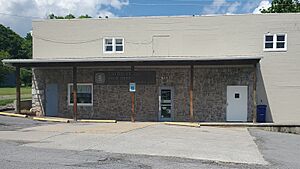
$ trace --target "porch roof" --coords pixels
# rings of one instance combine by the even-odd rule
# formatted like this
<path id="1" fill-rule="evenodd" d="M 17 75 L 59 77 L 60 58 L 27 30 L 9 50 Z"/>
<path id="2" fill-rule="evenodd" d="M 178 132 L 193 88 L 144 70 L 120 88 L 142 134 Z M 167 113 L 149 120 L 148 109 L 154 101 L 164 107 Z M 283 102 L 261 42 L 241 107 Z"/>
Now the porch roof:
<path id="1" fill-rule="evenodd" d="M 98 57 L 76 58 L 49 58 L 41 59 L 43 58 L 25 59 L 5 59 L 1 61 L 4 63 L 12 66 L 25 67 L 62 67 L 85 66 L 116 66 L 137 65 L 135 66 L 144 65 L 204 65 L 213 65 L 236 64 L 255 64 L 259 62 L 262 57 L 260 56 L 198 56 L 200 57 L 192 56 L 159 56 L 137 57 L 113 57 Z"/>

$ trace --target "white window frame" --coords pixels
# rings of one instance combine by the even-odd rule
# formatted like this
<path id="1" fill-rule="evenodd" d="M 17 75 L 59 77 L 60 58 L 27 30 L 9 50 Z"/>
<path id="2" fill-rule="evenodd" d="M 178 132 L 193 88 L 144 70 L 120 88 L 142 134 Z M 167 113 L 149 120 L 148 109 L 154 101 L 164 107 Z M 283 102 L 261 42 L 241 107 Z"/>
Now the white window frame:
<path id="1" fill-rule="evenodd" d="M 114 37 L 114 49 L 115 53 L 124 53 L 124 38 L 120 37 L 116 37 L 115 39 Z M 121 39 L 122 41 L 123 50 L 121 51 L 116 51 L 116 45 L 117 47 L 116 40 L 117 39 Z"/>
<path id="2" fill-rule="evenodd" d="M 114 38 L 112 38 L 106 37 L 108 38 L 104 38 L 103 41 L 103 53 L 114 53 Z M 105 43 L 107 39 L 111 39 L 112 41 L 112 51 L 106 51 L 106 43 Z"/>
<path id="3" fill-rule="evenodd" d="M 93 106 L 93 83 L 77 83 L 77 86 L 83 85 L 87 85 L 91 86 L 91 103 L 77 103 L 78 106 Z M 72 85 L 73 87 L 73 83 L 68 83 L 68 89 L 67 87 L 68 93 L 68 104 L 69 106 L 73 106 L 73 103 L 70 103 L 70 94 L 72 93 L 71 88 Z"/>
<path id="4" fill-rule="evenodd" d="M 287 34 L 285 33 L 272 34 L 268 33 L 269 34 L 264 34 L 264 40 L 263 47 L 263 51 L 287 51 Z M 265 43 L 266 45 L 266 36 L 273 36 L 273 48 L 266 48 Z M 284 48 L 277 48 L 277 42 L 284 42 Z M 286 36 L 285 37 L 284 41 L 277 41 L 277 36 L 281 36 L 282 35 Z"/>
<path id="5" fill-rule="evenodd" d="M 120 37 L 107 37 L 103 38 L 103 53 L 107 54 L 120 53 L 124 53 L 125 49 L 125 42 L 124 38 Z M 116 39 L 122 39 L 123 50 L 121 51 L 116 51 L 116 45 L 117 47 L 116 43 Z M 112 51 L 106 51 L 106 45 L 105 43 L 106 39 L 112 39 L 112 49 L 113 47 Z"/>

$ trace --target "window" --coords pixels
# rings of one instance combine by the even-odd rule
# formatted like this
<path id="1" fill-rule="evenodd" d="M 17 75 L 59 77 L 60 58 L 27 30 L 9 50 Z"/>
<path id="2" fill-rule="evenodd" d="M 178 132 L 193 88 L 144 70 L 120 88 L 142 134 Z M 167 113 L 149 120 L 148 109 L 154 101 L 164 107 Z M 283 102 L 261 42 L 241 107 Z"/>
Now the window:
<path id="1" fill-rule="evenodd" d="M 106 53 L 123 53 L 124 51 L 124 38 L 104 38 L 104 40 L 103 44 L 104 44 L 103 48 L 103 52 Z"/>
<path id="2" fill-rule="evenodd" d="M 285 35 L 277 35 L 277 39 L 276 46 L 277 49 L 284 49 L 285 47 Z"/>
<path id="3" fill-rule="evenodd" d="M 286 51 L 287 49 L 287 35 L 285 34 L 265 34 L 264 41 L 264 51 Z"/>
<path id="4" fill-rule="evenodd" d="M 273 49 L 273 35 L 266 35 L 265 38 L 265 49 Z"/>
<path id="5" fill-rule="evenodd" d="M 92 106 L 93 104 L 93 84 L 90 84 L 81 83 L 77 84 L 77 105 L 80 106 Z M 73 105 L 73 84 L 68 84 L 68 103 L 69 105 Z"/>
<path id="6" fill-rule="evenodd" d="M 240 98 L 240 94 L 239 93 L 235 93 L 235 98 L 238 99 Z"/>
<path id="7" fill-rule="evenodd" d="M 123 52 L 123 39 L 115 39 L 115 42 L 116 52 Z"/>
<path id="8" fill-rule="evenodd" d="M 105 39 L 104 48 L 105 48 L 105 52 L 113 52 L 113 39 Z"/>

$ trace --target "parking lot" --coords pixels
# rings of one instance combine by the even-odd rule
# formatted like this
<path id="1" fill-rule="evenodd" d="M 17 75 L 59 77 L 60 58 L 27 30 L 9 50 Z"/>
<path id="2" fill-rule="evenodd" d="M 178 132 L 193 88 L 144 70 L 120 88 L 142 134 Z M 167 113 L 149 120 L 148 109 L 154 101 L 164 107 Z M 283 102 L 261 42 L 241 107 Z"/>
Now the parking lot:
<path id="1" fill-rule="evenodd" d="M 122 122 L 106 124 L 86 123 L 51 123 L 37 122 L 27 119 L 14 118 L 0 116 L 0 153 L 7 155 L 1 157 L 1 165 L 7 168 L 21 168 L 27 165 L 31 168 L 124 168 L 238 168 L 272 168 L 276 167 L 283 168 L 300 168 L 300 163 L 296 158 L 300 156 L 300 152 L 297 147 L 300 147 L 300 136 L 296 135 L 280 133 L 268 132 L 257 129 L 238 128 L 202 127 L 198 128 L 174 126 L 168 126 L 161 123 L 129 122 Z"/>

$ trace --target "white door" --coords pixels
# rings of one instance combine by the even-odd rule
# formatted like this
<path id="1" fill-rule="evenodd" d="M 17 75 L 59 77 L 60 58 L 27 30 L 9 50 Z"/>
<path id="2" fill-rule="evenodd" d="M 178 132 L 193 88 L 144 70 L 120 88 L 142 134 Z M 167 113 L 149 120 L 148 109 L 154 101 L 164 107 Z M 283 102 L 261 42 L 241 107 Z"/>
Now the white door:
<path id="1" fill-rule="evenodd" d="M 227 108 L 226 121 L 247 121 L 247 112 L 248 92 L 248 86 L 227 86 Z"/>

